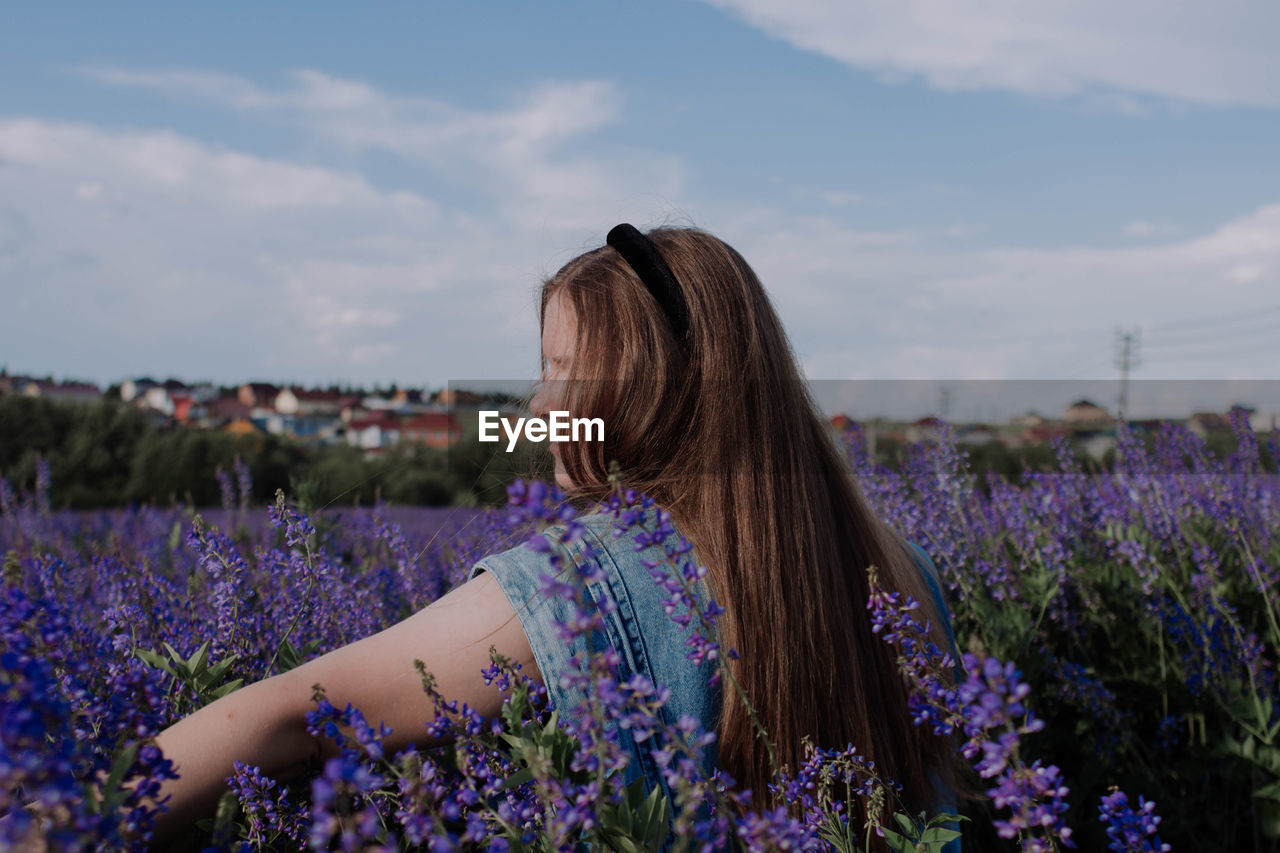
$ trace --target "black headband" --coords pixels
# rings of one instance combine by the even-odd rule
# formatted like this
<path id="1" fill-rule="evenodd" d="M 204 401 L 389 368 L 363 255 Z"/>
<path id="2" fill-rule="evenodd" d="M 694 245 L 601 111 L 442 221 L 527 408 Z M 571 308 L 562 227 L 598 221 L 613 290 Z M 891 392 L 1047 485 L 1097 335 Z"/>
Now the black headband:
<path id="1" fill-rule="evenodd" d="M 665 312 L 677 339 L 683 343 L 689 326 L 689 318 L 687 304 L 675 276 L 650 239 L 629 223 L 623 223 L 616 226 L 608 233 L 606 242 L 618 252 L 637 274 Z"/>

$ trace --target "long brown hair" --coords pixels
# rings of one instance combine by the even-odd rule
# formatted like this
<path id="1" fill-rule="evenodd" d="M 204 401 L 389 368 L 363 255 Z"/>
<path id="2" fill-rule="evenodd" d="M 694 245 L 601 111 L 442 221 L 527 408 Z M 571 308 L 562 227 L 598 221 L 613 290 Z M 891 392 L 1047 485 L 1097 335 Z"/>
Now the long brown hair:
<path id="1" fill-rule="evenodd" d="M 581 254 L 544 282 L 541 293 L 542 319 L 553 296 L 564 294 L 578 320 L 572 375 L 591 374 L 597 381 L 570 382 L 570 411 L 604 419 L 605 441 L 564 444 L 561 453 L 576 498 L 599 499 L 608 491 L 608 464 L 616 459 L 628 486 L 643 491 L 668 510 L 707 570 L 711 594 L 726 608 L 718 623 L 721 647 L 739 652 L 730 665 L 776 746 L 778 763 L 796 772 L 803 760 L 803 736 L 824 747 L 856 746 L 883 774 L 901 784 L 904 804 L 912 813 L 937 804 L 935 782 L 953 788 L 956 782 L 951 743 L 910 722 L 906 688 L 889 646 L 872 633 L 866 605 L 869 596 L 868 567 L 877 566 L 882 585 L 915 596 L 930 617 L 940 646 L 946 642 L 931 595 L 902 538 L 873 514 L 799 373 L 784 330 L 757 276 L 736 251 L 709 233 L 689 228 L 658 228 L 648 235 L 674 273 L 690 310 L 686 341 L 677 340 L 662 310 L 627 262 L 610 246 Z M 767 753 L 739 697 L 725 688 L 718 728 L 718 764 L 765 806 L 772 776 Z"/>

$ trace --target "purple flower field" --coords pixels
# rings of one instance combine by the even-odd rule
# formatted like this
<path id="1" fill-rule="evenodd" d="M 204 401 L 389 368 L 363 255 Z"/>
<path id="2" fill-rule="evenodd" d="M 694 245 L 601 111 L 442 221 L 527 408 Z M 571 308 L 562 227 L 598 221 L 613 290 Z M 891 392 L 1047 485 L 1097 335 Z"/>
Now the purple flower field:
<path id="1" fill-rule="evenodd" d="M 853 744 L 839 750 L 811 748 L 804 766 L 782 769 L 772 790 L 747 799 L 722 772 L 705 773 L 699 756 L 715 737 L 687 721 L 663 722 L 663 685 L 618 680 L 608 652 L 579 662 L 587 703 L 571 719 L 548 708 L 544 691 L 501 658 L 486 673 L 508 698 L 500 717 L 485 719 L 437 694 L 425 670 L 422 687 L 436 710 L 432 733 L 453 735 L 450 746 L 387 755 L 377 721 L 316 696 L 311 732 L 338 741 L 342 752 L 305 778 L 283 783 L 240 765 L 217 813 L 169 849 L 516 850 L 902 850 L 977 850 L 1275 850 L 1280 843 L 1280 599 L 1280 477 L 1260 462 L 1260 439 L 1280 459 L 1280 438 L 1255 436 L 1237 421 L 1238 449 L 1219 461 L 1187 430 L 1168 423 L 1149 446 L 1124 432 L 1115 472 L 1089 475 L 1062 445 L 1058 471 L 978 484 L 953 441 L 911 447 L 901 472 L 872 464 L 857 433 L 849 434 L 850 463 L 878 514 L 927 551 L 943 576 L 962 660 L 927 643 L 913 602 L 874 584 L 870 617 L 881 637 L 896 648 L 917 724 L 954 739 L 984 797 L 950 814 L 906 815 L 896 805 L 894 780 L 881 778 Z M 147 849 L 156 811 L 149 797 L 174 770 L 150 740 L 163 727 L 231 690 L 388 627 L 462 582 L 476 559 L 534 536 L 569 543 L 582 536 L 574 514 L 546 484 L 516 484 L 504 511 L 376 508 L 305 513 L 282 498 L 268 508 L 248 508 L 244 479 L 222 482 L 224 508 L 198 513 L 147 508 L 95 513 L 51 513 L 46 478 L 27 496 L 0 480 L 0 849 Z M 715 643 L 716 606 L 698 610 L 690 586 L 704 572 L 677 546 L 653 572 L 673 615 L 696 630 L 689 654 L 726 662 L 736 653 Z M 619 488 L 608 503 L 617 535 L 660 542 L 666 519 L 646 498 Z M 619 725 L 654 751 L 671 796 L 623 785 Z M 549 583 L 544 594 L 573 597 L 580 612 L 564 632 L 593 631 L 601 616 L 573 583 Z M 719 667 L 723 688 L 741 692 L 728 666 Z"/>

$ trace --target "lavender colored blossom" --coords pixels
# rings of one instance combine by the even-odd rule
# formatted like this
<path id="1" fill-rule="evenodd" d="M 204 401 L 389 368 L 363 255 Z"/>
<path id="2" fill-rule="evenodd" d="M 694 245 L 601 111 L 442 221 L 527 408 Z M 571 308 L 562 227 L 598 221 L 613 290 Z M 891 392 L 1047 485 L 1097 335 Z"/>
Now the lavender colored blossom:
<path id="1" fill-rule="evenodd" d="M 215 475 L 219 488 L 221 506 L 224 511 L 229 514 L 235 510 L 236 506 L 236 492 L 229 475 L 220 466 L 215 469 Z"/>
<path id="2" fill-rule="evenodd" d="M 239 500 L 239 508 L 242 513 L 246 512 L 252 498 L 252 480 L 249 468 L 237 455 L 232 462 L 235 473 Z"/>
<path id="3" fill-rule="evenodd" d="M 1107 835 L 1110 840 L 1109 850 L 1125 853 L 1166 853 L 1172 848 L 1161 841 L 1157 833 L 1161 818 L 1154 813 L 1155 804 L 1140 796 L 1137 810 L 1129 806 L 1127 795 L 1123 791 L 1113 788 L 1111 793 L 1102 797 L 1099 807 L 1100 818 L 1107 826 Z"/>

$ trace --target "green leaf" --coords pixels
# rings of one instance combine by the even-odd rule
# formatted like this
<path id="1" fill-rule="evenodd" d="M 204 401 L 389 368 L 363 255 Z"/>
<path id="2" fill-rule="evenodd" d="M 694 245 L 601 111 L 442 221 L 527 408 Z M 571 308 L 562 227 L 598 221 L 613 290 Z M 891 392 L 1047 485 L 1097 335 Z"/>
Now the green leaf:
<path id="1" fill-rule="evenodd" d="M 899 853 L 916 853 L 914 842 L 910 839 L 887 828 L 883 828 L 885 839 L 890 849 Z"/>
<path id="2" fill-rule="evenodd" d="M 970 820 L 968 817 L 958 814 L 942 812 L 929 819 L 926 826 L 931 828 L 940 824 L 953 823 L 957 823 Z"/>
<path id="3" fill-rule="evenodd" d="M 277 651 L 277 659 L 280 665 L 281 671 L 287 671 L 296 668 L 300 663 L 300 656 L 298 651 L 287 638 L 282 640 Z"/>
<path id="4" fill-rule="evenodd" d="M 170 657 L 175 664 L 184 665 L 185 667 L 186 660 L 167 642 L 163 642 L 162 644 Z"/>
<path id="5" fill-rule="evenodd" d="M 611 848 L 620 853 L 645 853 L 637 844 L 625 835 L 619 835 L 615 833 L 608 833 L 608 841 Z"/>
<path id="6" fill-rule="evenodd" d="M 602 839 L 611 850 L 639 853 L 659 853 L 669 833 L 669 802 L 660 787 L 646 793 L 643 778 L 639 778 L 628 785 L 620 802 L 607 808 L 600 814 Z"/>
<path id="7" fill-rule="evenodd" d="M 919 840 L 927 844 L 931 844 L 936 843 L 940 846 L 944 845 L 954 839 L 960 837 L 961 833 L 955 830 L 939 827 L 926 829 L 921 835 Z"/>
<path id="8" fill-rule="evenodd" d="M 239 656 L 233 654 L 219 660 L 216 664 L 206 670 L 202 674 L 207 676 L 211 684 L 221 680 L 234 664 L 238 662 Z"/>
<path id="9" fill-rule="evenodd" d="M 212 691 L 210 695 L 214 699 L 219 699 L 240 688 L 243 684 L 243 679 L 238 678 L 226 683 Z"/>
<path id="10" fill-rule="evenodd" d="M 239 801 L 235 791 L 227 790 L 220 798 L 213 821 L 211 832 L 214 841 L 231 838 L 235 820 L 239 813 Z"/>
<path id="11" fill-rule="evenodd" d="M 136 760 L 141 744 L 140 742 L 133 742 L 123 749 L 115 758 L 110 772 L 107 779 L 100 788 L 101 800 L 98 804 L 100 814 L 108 814 L 116 811 L 126 798 L 128 792 L 121 789 L 121 784 L 126 774 Z"/>
<path id="12" fill-rule="evenodd" d="M 149 665 L 162 670 L 172 676 L 177 677 L 171 665 L 170 661 L 156 652 L 150 650 L 138 648 L 135 651 L 136 656 Z"/>
<path id="13" fill-rule="evenodd" d="M 648 795 L 641 810 L 638 825 L 643 827 L 643 837 L 648 847 L 654 851 L 660 850 L 668 835 L 671 810 L 671 803 L 658 785 Z"/>
<path id="14" fill-rule="evenodd" d="M 621 801 L 615 808 L 614 815 L 617 830 L 627 836 L 631 835 L 634 825 L 633 815 L 629 797 L 622 797 Z"/>
<path id="15" fill-rule="evenodd" d="M 503 732 L 498 736 L 518 752 L 523 748 L 530 745 L 530 742 L 523 733 L 519 733 Z"/>
<path id="16" fill-rule="evenodd" d="M 195 673 L 201 672 L 205 667 L 208 661 L 209 641 L 205 641 L 192 655 L 187 661 L 187 665 L 190 672 Z"/>

